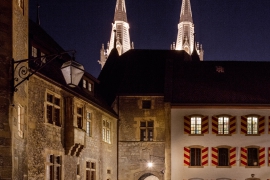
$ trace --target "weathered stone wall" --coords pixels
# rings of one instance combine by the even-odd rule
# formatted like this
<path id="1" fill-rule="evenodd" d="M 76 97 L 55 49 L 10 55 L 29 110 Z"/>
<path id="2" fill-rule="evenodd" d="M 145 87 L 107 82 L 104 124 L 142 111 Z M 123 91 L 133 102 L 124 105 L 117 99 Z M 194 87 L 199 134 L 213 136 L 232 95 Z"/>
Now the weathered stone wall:
<path id="1" fill-rule="evenodd" d="M 166 110 L 167 106 L 165 105 L 163 97 L 151 96 L 135 96 L 131 97 L 123 96 L 119 98 L 119 120 L 120 118 L 119 127 L 119 180 L 124 180 L 131 179 L 137 180 L 146 174 L 152 174 L 161 179 L 165 179 L 165 175 L 166 171 L 171 171 L 168 169 L 164 169 L 169 167 L 170 161 L 166 158 L 170 158 L 166 152 L 170 151 L 168 145 L 170 143 L 170 139 L 167 138 L 169 131 L 166 129 L 170 120 Z M 153 141 L 140 141 L 140 122 L 145 120 L 154 120 L 154 134 Z M 142 100 L 151 100 L 151 109 L 142 109 Z M 147 164 L 151 159 L 155 165 L 151 168 L 147 168 Z"/>
<path id="2" fill-rule="evenodd" d="M 65 104 L 64 98 L 69 97 L 73 97 L 74 95 L 67 92 L 54 85 L 43 80 L 40 77 L 34 76 L 29 80 L 29 132 L 28 137 L 29 175 L 28 179 L 44 179 L 44 176 L 48 176 L 46 173 L 46 157 L 50 154 L 58 154 L 62 156 L 62 178 L 66 180 L 85 179 L 85 175 L 86 161 L 91 161 L 96 163 L 96 179 L 105 179 L 116 180 L 117 172 L 117 125 L 117 120 L 97 107 L 83 100 L 78 97 L 74 97 L 74 104 Z M 79 157 L 75 156 L 67 155 L 65 144 L 66 137 L 65 136 L 65 123 L 70 120 L 66 115 L 69 112 L 65 112 L 65 106 L 70 106 L 74 107 L 78 102 L 82 103 L 84 108 L 90 110 L 92 114 L 92 137 L 84 136 L 84 147 Z M 58 127 L 45 122 L 45 104 L 44 106 L 46 90 L 61 96 L 62 110 L 61 117 L 62 115 L 62 126 Z M 102 118 L 111 119 L 112 125 L 112 143 L 109 144 L 102 141 Z M 80 164 L 80 172 L 77 176 L 77 164 Z M 107 174 L 107 169 L 111 170 L 111 174 Z"/>

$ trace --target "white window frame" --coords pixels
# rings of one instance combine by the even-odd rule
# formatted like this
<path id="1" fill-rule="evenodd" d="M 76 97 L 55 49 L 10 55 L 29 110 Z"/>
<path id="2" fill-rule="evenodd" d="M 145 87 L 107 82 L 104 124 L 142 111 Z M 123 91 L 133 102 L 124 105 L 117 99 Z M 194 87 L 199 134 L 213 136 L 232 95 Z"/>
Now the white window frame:
<path id="1" fill-rule="evenodd" d="M 97 163 L 93 161 L 86 161 L 85 166 L 86 164 L 86 169 L 85 167 L 86 171 L 86 173 L 85 177 L 86 175 L 85 179 L 88 180 L 96 180 L 97 178 L 97 170 L 96 172 L 97 168 Z M 94 174 L 94 179 L 91 179 L 93 172 Z M 91 164 L 90 165 L 90 167 L 87 167 L 87 163 Z M 87 179 L 87 175 L 89 171 L 89 176 Z"/>
<path id="2" fill-rule="evenodd" d="M 56 126 L 61 127 L 62 123 L 61 108 L 62 110 L 61 105 L 62 107 L 61 102 L 62 104 L 61 96 L 51 92 L 47 92 L 46 90 L 45 97 L 45 122 L 49 124 L 55 125 Z M 48 117 L 47 118 L 48 114 L 47 112 L 48 110 L 48 106 L 52 107 L 52 123 L 50 123 Z M 57 124 L 55 118 L 55 114 L 56 110 L 59 110 L 59 121 L 58 123 L 60 124 Z M 48 101 L 48 95 L 52 96 L 52 102 Z M 59 100 L 59 104 L 56 104 L 56 99 Z"/>
<path id="3" fill-rule="evenodd" d="M 202 134 L 202 117 L 198 116 L 192 116 L 190 119 L 190 127 L 191 125 L 190 134 L 194 135 L 192 134 L 196 135 L 198 134 L 198 135 Z M 194 131 L 193 129 L 194 127 Z"/>
<path id="4" fill-rule="evenodd" d="M 88 111 L 86 113 L 86 120 L 87 118 L 86 125 L 86 133 L 88 137 L 91 137 L 92 135 L 92 112 Z"/>
<path id="5" fill-rule="evenodd" d="M 230 133 L 230 118 L 227 116 L 222 116 L 218 117 L 218 134 L 225 135 L 231 134 Z M 227 126 L 226 124 L 227 122 Z"/>
<path id="6" fill-rule="evenodd" d="M 53 154 L 49 154 L 48 156 L 47 154 L 46 161 L 47 172 L 46 170 L 47 178 L 45 179 L 50 180 L 61 180 L 62 178 L 62 156 L 60 155 Z M 58 175 L 58 179 L 57 176 L 57 170 L 59 167 L 59 171 L 60 171 Z M 59 162 L 57 162 L 57 158 L 59 158 Z M 51 172 L 52 174 L 53 177 L 51 177 Z M 51 157 L 53 158 L 51 162 Z"/>
<path id="7" fill-rule="evenodd" d="M 110 145 L 111 141 L 111 121 L 103 119 L 102 122 L 102 137 L 103 141 L 109 143 Z"/>
<path id="8" fill-rule="evenodd" d="M 251 116 L 247 117 L 247 134 L 253 135 L 251 134 L 255 135 L 259 133 L 258 129 L 259 119 L 257 116 Z M 254 122 L 255 121 L 257 122 Z"/>

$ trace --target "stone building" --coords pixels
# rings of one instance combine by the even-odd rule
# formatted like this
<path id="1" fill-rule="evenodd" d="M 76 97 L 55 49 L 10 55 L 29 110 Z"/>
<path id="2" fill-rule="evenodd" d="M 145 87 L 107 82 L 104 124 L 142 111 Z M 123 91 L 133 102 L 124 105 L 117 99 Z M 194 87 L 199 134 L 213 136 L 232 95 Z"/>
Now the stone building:
<path id="1" fill-rule="evenodd" d="M 58 55 L 64 51 L 38 24 L 28 20 L 28 1 L 18 0 L 0 2 L 1 16 L 0 36 L 1 42 L 0 50 L 1 66 L 1 92 L 0 149 L 0 179 L 60 179 L 64 180 L 85 179 L 93 180 L 100 179 L 117 179 L 117 130 L 118 116 L 105 102 L 99 93 L 99 81 L 90 74 L 85 72 L 78 86 L 73 89 L 66 84 L 60 69 L 63 63 L 71 58 L 68 54 Z M 47 65 L 35 73 L 25 81 L 21 81 L 45 63 Z"/>

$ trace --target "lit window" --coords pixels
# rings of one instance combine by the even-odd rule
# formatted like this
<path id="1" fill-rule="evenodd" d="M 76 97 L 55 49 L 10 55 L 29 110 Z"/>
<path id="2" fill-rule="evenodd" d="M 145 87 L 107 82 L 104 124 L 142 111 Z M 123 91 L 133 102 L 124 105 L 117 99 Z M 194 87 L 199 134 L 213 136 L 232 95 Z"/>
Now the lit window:
<path id="1" fill-rule="evenodd" d="M 48 158 L 47 162 L 48 170 L 49 180 L 60 180 L 61 178 L 61 156 L 51 155 L 49 155 Z"/>
<path id="2" fill-rule="evenodd" d="M 87 80 L 83 79 L 83 88 L 86 88 L 86 81 Z"/>
<path id="3" fill-rule="evenodd" d="M 91 115 L 92 116 L 90 112 L 87 112 L 87 118 L 86 131 L 87 136 L 91 136 L 91 132 L 92 134 L 91 129 L 91 117 L 92 119 Z"/>
<path id="4" fill-rule="evenodd" d="M 18 122 L 17 120 L 18 126 L 18 135 L 21 137 L 23 137 L 23 133 L 24 121 L 24 108 L 20 105 L 18 105 L 17 116 Z"/>
<path id="5" fill-rule="evenodd" d="M 151 109 L 151 100 L 143 100 L 142 103 L 142 109 Z"/>
<path id="6" fill-rule="evenodd" d="M 46 62 L 46 57 L 43 57 L 47 55 L 42 52 L 41 53 L 41 62 L 45 64 Z"/>
<path id="7" fill-rule="evenodd" d="M 140 141 L 153 141 L 153 137 L 154 125 L 154 121 L 141 121 L 140 124 Z"/>
<path id="8" fill-rule="evenodd" d="M 201 134 L 201 128 L 202 122 L 201 117 L 191 117 L 191 134 Z"/>
<path id="9" fill-rule="evenodd" d="M 229 118 L 227 117 L 219 117 L 218 120 L 218 134 L 229 134 Z"/>
<path id="10" fill-rule="evenodd" d="M 102 125 L 103 123 L 102 133 L 103 141 L 108 142 L 106 143 L 111 143 L 111 122 L 106 120 L 103 120 L 103 121 Z"/>
<path id="11" fill-rule="evenodd" d="M 258 148 L 247 148 L 248 163 L 247 161 L 248 166 L 258 166 L 259 164 L 259 159 L 258 154 L 259 156 L 259 152 Z"/>
<path id="12" fill-rule="evenodd" d="M 229 149 L 227 148 L 218 148 L 218 166 L 229 166 Z"/>
<path id="13" fill-rule="evenodd" d="M 256 117 L 248 117 L 247 120 L 247 134 L 258 134 L 258 118 Z"/>
<path id="14" fill-rule="evenodd" d="M 18 2 L 18 6 L 23 9 L 24 7 L 24 0 L 17 0 Z"/>
<path id="15" fill-rule="evenodd" d="M 201 166 L 201 148 L 190 148 L 190 166 Z"/>
<path id="16" fill-rule="evenodd" d="M 81 129 L 83 128 L 83 111 L 82 107 L 77 107 L 77 127 Z"/>
<path id="17" fill-rule="evenodd" d="M 94 162 L 87 161 L 86 164 L 86 180 L 96 180 L 96 163 Z"/>
<path id="18" fill-rule="evenodd" d="M 61 126 L 60 117 L 60 98 L 54 95 L 47 93 L 46 98 L 46 122 L 52 124 L 56 125 L 57 126 Z"/>
<path id="19" fill-rule="evenodd" d="M 32 46 L 32 57 L 38 57 L 38 53 L 37 48 L 36 48 Z"/>
<path id="20" fill-rule="evenodd" d="M 92 91 L 92 84 L 90 83 L 88 83 L 88 90 L 91 91 Z"/>

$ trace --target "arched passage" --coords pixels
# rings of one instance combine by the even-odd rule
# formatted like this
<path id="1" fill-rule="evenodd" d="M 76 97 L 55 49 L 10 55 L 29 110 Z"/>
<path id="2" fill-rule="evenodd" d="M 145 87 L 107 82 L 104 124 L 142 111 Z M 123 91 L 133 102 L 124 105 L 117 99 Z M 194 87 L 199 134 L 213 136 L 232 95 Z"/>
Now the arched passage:
<path id="1" fill-rule="evenodd" d="M 150 173 L 147 173 L 143 175 L 138 179 L 141 180 L 159 180 L 159 178 Z"/>

